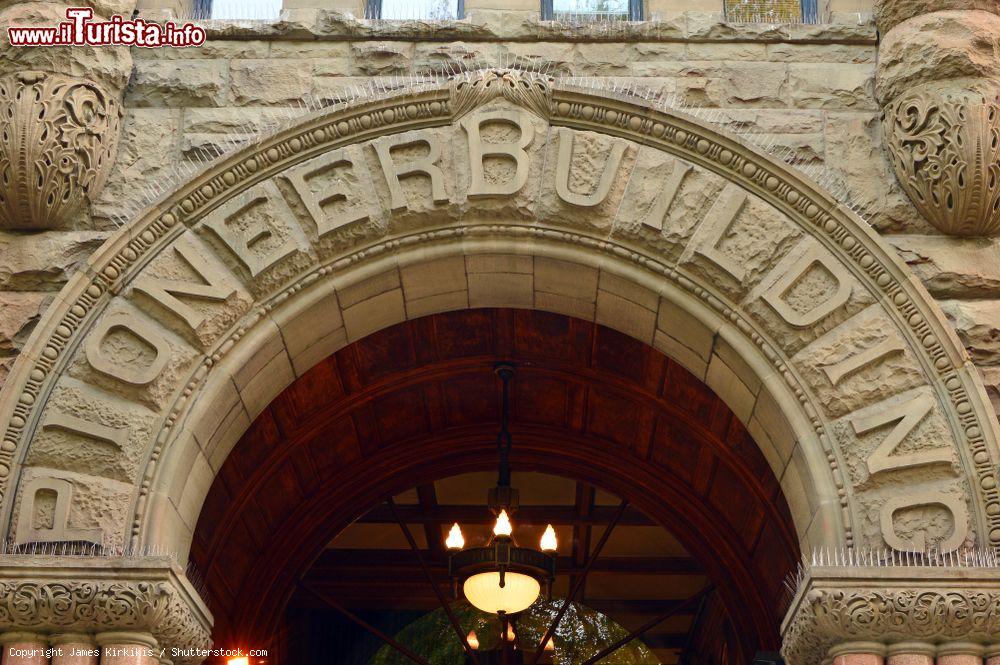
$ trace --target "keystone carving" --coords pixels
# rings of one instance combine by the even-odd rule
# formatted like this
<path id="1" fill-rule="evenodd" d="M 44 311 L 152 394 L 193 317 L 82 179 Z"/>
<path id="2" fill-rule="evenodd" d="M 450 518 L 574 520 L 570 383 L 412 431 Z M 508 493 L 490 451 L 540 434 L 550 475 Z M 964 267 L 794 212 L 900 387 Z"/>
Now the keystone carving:
<path id="1" fill-rule="evenodd" d="M 965 90 L 950 94 L 925 86 L 915 92 L 901 97 L 886 105 L 884 129 L 888 151 L 899 182 L 919 211 L 936 227 L 947 234 L 963 236 L 994 235 L 1000 231 L 1000 86 L 985 95 Z"/>
<path id="2" fill-rule="evenodd" d="M 915 641 L 933 643 L 956 641 L 992 644 L 1000 632 L 1000 587 L 997 583 L 995 569 L 990 568 L 908 567 L 878 567 L 866 571 L 853 567 L 820 567 L 812 569 L 802 582 L 787 614 L 782 629 L 784 660 L 790 665 L 814 665 L 824 661 L 833 646 L 851 642 L 869 642 L 887 644 Z"/>
<path id="3" fill-rule="evenodd" d="M 120 101 L 96 83 L 40 71 L 23 71 L 0 78 L 0 228 L 41 229 L 53 228 L 65 223 L 102 189 L 115 157 L 121 127 L 122 111 Z"/>

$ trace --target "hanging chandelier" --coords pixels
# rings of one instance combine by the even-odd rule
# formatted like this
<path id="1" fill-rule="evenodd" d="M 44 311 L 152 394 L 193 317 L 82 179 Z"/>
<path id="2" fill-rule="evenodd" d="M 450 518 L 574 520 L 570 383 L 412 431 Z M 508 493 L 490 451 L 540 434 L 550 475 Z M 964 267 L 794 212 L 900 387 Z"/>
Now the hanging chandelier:
<path id="1" fill-rule="evenodd" d="M 557 541 L 552 525 L 548 524 L 537 549 L 519 546 L 514 536 L 514 529 L 511 520 L 518 508 L 519 498 L 518 491 L 512 487 L 509 460 L 511 437 L 509 430 L 509 387 L 514 375 L 514 367 L 508 364 L 500 364 L 494 369 L 502 384 L 501 426 L 497 439 L 499 458 L 499 470 L 497 486 L 488 491 L 487 504 L 496 520 L 489 542 L 483 547 L 466 548 L 460 525 L 454 524 L 445 542 L 449 552 L 449 572 L 453 580 L 457 597 L 459 586 L 469 603 L 482 611 L 503 616 L 524 611 L 536 602 L 543 588 L 547 596 L 551 597 L 551 588 L 555 575 Z"/>

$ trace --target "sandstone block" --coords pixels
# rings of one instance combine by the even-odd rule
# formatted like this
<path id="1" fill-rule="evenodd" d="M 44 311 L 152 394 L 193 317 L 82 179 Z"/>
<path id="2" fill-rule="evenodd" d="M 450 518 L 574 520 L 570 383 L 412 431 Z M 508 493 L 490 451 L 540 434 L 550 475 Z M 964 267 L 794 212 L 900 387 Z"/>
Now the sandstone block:
<path id="1" fill-rule="evenodd" d="M 294 60 L 241 60 L 232 62 L 230 68 L 230 98 L 236 105 L 261 105 L 288 104 L 303 99 L 312 89 L 312 67 L 310 61 Z"/>
<path id="2" fill-rule="evenodd" d="M 394 75 L 401 75 L 410 73 L 413 62 L 414 52 L 414 44 L 405 42 L 359 42 L 351 44 L 351 63 L 350 74 L 355 75 L 370 76 L 381 75 L 385 76 Z"/>
<path id="3" fill-rule="evenodd" d="M 449 42 L 447 43 L 418 43 L 415 48 L 413 67 L 415 73 L 434 72 L 445 70 L 457 70 L 482 68 L 496 62 L 499 51 L 499 45 L 479 43 Z"/>
<path id="4" fill-rule="evenodd" d="M 960 339 L 976 364 L 992 366 L 1000 365 L 1000 300 L 978 300 L 974 301 L 954 300 L 946 300 L 939 303 L 947 318 L 953 324 Z"/>
<path id="5" fill-rule="evenodd" d="M 879 54 L 876 94 L 880 102 L 885 104 L 918 84 L 957 78 L 1000 78 L 1000 16 L 984 11 L 940 11 L 930 14 L 924 14 L 899 25 L 884 37 Z"/>
<path id="6" fill-rule="evenodd" d="M 228 63 L 222 60 L 190 61 L 164 60 L 137 60 L 128 102 L 137 107 L 190 107 L 223 106 L 226 102 L 228 71 Z"/>
<path id="7" fill-rule="evenodd" d="M 872 97 L 874 82 L 874 67 L 867 64 L 856 65 L 835 63 L 800 64 L 789 63 L 788 89 L 794 106 L 800 108 L 847 109 L 859 109 L 874 108 L 874 101 Z"/>
<path id="8" fill-rule="evenodd" d="M 12 355 L 21 349 L 51 298 L 53 294 L 41 292 L 0 292 L 0 355 Z"/>
<path id="9" fill-rule="evenodd" d="M 940 11 L 957 10 L 987 9 L 990 5 L 980 0 L 882 0 L 875 3 L 875 17 L 880 33 L 886 35 L 895 27 L 905 21 L 922 15 Z"/>
<path id="10" fill-rule="evenodd" d="M 131 73 L 132 59 L 129 49 L 124 47 L 88 46 L 30 48 L 11 46 L 7 37 L 7 31 L 3 29 L 0 33 L 0 75 L 34 69 L 88 79 L 99 83 L 116 93 L 120 92 L 127 82 Z M 29 26 L 36 25 L 53 26 L 66 19 L 63 5 L 55 3 L 19 3 L 0 10 L 0 26 Z"/>
<path id="11" fill-rule="evenodd" d="M 86 260 L 105 240 L 109 233 L 96 231 L 81 231 L 59 232 L 55 231 L 37 234 L 0 233 L 0 282 L 0 289 L 15 291 L 54 291 L 61 288 L 82 262 Z"/>
<path id="12" fill-rule="evenodd" d="M 95 216 L 111 217 L 126 212 L 128 204 L 139 202 L 141 188 L 154 182 L 161 184 L 168 177 L 177 157 L 175 148 L 180 140 L 180 111 L 175 109 L 161 109 L 132 108 L 127 111 L 116 162 L 105 187 L 93 208 Z"/>
<path id="13" fill-rule="evenodd" d="M 885 239 L 893 245 L 902 258 L 920 279 L 931 294 L 939 298 L 994 298 L 1000 296 L 1000 250 L 996 239 L 963 239 L 950 237 L 917 235 L 888 235 Z"/>

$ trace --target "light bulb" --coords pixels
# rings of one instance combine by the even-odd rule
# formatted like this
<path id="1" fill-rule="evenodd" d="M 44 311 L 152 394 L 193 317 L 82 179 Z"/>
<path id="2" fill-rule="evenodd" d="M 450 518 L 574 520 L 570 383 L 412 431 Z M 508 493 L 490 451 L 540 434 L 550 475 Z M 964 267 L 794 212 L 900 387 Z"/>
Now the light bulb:
<path id="1" fill-rule="evenodd" d="M 503 509 L 499 515 L 495 526 L 493 532 L 495 536 L 512 536 L 512 525 L 505 509 Z"/>
<path id="2" fill-rule="evenodd" d="M 249 665 L 249 659 L 246 657 L 235 657 L 231 658 L 227 661 L 227 665 Z"/>
<path id="3" fill-rule="evenodd" d="M 455 550 L 461 550 L 465 545 L 465 541 L 460 527 L 458 523 L 454 523 L 445 542 L 448 549 Z"/>
<path id="4" fill-rule="evenodd" d="M 553 638 L 550 637 L 546 642 L 543 648 L 543 651 L 553 651 L 554 649 L 554 645 Z"/>
<path id="5" fill-rule="evenodd" d="M 555 552 L 557 549 L 557 538 L 553 527 L 550 523 L 546 528 L 541 538 L 540 546 L 541 550 L 549 552 Z"/>
<path id="6" fill-rule="evenodd" d="M 480 645 L 476 634 L 474 630 L 471 630 L 466 638 L 470 648 L 474 650 L 478 650 Z"/>

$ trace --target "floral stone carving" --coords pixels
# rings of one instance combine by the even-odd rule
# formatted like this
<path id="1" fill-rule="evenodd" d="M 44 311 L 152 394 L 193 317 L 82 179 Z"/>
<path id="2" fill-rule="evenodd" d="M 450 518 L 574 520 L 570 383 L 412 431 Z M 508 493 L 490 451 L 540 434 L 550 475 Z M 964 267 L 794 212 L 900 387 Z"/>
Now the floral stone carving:
<path id="1" fill-rule="evenodd" d="M 120 101 L 93 82 L 40 71 L 23 71 L 0 78 L 0 229 L 46 229 L 63 225 L 103 188 L 113 162 L 121 129 L 122 110 Z"/>
<path id="2" fill-rule="evenodd" d="M 1000 631 L 1000 586 L 994 568 L 906 567 L 881 567 L 868 569 L 853 567 L 815 567 L 810 570 L 800 585 L 782 626 L 783 656 L 788 665 L 814 665 L 825 661 L 831 648 L 844 644 L 863 642 L 889 645 L 898 642 L 916 642 L 939 643 L 957 641 L 985 644 L 995 643 Z"/>
<path id="3" fill-rule="evenodd" d="M 164 557 L 114 558 L 59 556 L 12 557 L 0 567 L 0 631 L 28 631 L 51 634 L 69 632 L 141 631 L 151 633 L 162 648 L 190 650 L 210 648 L 211 615 L 174 561 Z M 176 658 L 175 663 L 194 664 L 202 660 L 194 655 Z"/>
<path id="4" fill-rule="evenodd" d="M 944 233 L 962 236 L 988 236 L 1000 233 L 1000 88 L 994 87 L 987 93 L 966 90 L 950 93 L 942 91 L 940 86 L 930 87 L 924 86 L 887 104 L 885 111 L 885 141 L 897 176 L 903 188 L 926 219 Z"/>

